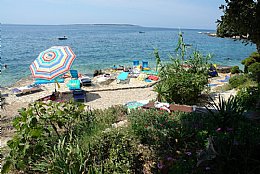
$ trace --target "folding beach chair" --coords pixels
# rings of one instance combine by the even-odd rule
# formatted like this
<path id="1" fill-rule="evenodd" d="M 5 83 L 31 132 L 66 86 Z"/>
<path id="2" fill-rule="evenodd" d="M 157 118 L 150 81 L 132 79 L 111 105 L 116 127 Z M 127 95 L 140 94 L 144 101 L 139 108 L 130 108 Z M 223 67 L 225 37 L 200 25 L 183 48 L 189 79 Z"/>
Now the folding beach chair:
<path id="1" fill-rule="evenodd" d="M 78 79 L 79 78 L 78 73 L 78 71 L 76 70 L 70 70 L 71 78 L 74 79 Z"/>
<path id="2" fill-rule="evenodd" d="M 117 77 L 117 83 L 124 83 L 124 84 L 129 82 L 128 76 L 129 74 L 129 72 L 121 72 Z"/>
<path id="3" fill-rule="evenodd" d="M 67 85 L 68 88 L 69 86 L 69 90 L 77 90 L 81 89 L 81 85 L 80 85 L 81 83 L 79 79 L 78 72 L 77 70 L 70 70 L 71 78 L 73 79 L 69 80 L 69 81 Z"/>
<path id="4" fill-rule="evenodd" d="M 85 102 L 86 100 L 86 92 L 85 91 L 80 89 L 81 90 L 74 90 L 73 93 L 73 97 L 75 102 Z"/>

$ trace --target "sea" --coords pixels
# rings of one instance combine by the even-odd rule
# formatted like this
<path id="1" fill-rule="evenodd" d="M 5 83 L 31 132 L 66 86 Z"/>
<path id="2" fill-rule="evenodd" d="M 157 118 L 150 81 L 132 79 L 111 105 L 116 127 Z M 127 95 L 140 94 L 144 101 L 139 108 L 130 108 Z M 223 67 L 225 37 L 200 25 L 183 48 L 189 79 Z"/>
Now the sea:
<path id="1" fill-rule="evenodd" d="M 115 65 L 132 66 L 133 60 L 147 61 L 152 68 L 155 64 L 155 59 L 153 53 L 154 49 L 158 49 L 162 61 L 169 61 L 170 55 L 174 56 L 178 41 L 178 33 L 183 32 L 184 43 L 191 46 L 187 46 L 187 55 L 191 54 L 193 50 L 200 51 L 203 55 L 212 54 L 211 61 L 216 64 L 223 65 L 228 65 L 232 66 L 237 65 L 242 68 L 241 61 L 248 56 L 254 51 L 256 51 L 256 46 L 250 44 L 246 45 L 240 41 L 235 41 L 229 38 L 208 37 L 207 33 L 215 33 L 215 30 L 190 29 L 168 28 L 145 27 L 133 25 L 93 24 L 63 25 L 13 25 L 1 24 L 0 63 L 8 65 L 6 69 L 2 69 L 0 76 L 0 87 L 7 87 L 12 85 L 24 78 L 28 78 L 31 74 L 29 67 L 39 53 L 53 46 L 60 46 L 65 45 L 71 47 L 76 57 L 71 69 L 75 69 L 84 74 L 92 75 L 95 70 L 110 68 Z M 58 40 L 58 37 L 67 36 L 68 40 Z"/>

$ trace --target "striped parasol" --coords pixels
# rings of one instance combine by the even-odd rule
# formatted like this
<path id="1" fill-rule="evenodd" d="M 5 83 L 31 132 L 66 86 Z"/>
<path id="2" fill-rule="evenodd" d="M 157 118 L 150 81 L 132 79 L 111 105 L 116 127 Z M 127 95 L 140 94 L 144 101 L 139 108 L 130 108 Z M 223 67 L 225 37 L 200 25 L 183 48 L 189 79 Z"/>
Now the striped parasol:
<path id="1" fill-rule="evenodd" d="M 51 80 L 65 73 L 70 70 L 70 68 L 76 56 L 73 52 L 70 47 L 66 46 L 54 46 L 40 53 L 38 57 L 34 60 L 30 66 L 30 69 L 33 77 L 36 78 Z"/>

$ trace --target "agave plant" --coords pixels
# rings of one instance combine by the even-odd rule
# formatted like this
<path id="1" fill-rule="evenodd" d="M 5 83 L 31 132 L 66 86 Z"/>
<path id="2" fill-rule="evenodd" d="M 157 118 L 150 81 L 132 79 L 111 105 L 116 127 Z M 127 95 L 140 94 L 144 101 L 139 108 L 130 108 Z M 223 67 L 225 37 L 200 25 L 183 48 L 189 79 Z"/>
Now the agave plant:
<path id="1" fill-rule="evenodd" d="M 222 130 L 225 130 L 229 128 L 233 128 L 238 121 L 245 118 L 243 115 L 244 111 L 244 107 L 242 107 L 237 97 L 231 96 L 229 97 L 227 101 L 222 97 L 219 94 L 218 99 L 218 103 L 216 103 L 211 97 L 211 102 L 206 107 L 209 112 L 213 117 L 213 120 L 216 125 L 217 123 L 218 128 Z"/>

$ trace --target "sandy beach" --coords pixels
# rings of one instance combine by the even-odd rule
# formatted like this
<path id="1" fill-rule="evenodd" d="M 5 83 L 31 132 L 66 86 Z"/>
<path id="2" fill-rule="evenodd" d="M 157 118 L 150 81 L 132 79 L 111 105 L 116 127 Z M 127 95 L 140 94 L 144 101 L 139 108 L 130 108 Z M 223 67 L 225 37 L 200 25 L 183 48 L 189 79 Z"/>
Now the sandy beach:
<path id="1" fill-rule="evenodd" d="M 141 81 L 135 78 L 130 78 L 129 84 L 119 84 L 115 81 L 105 85 L 98 83 L 93 78 L 93 86 L 83 87 L 81 88 L 86 91 L 86 100 L 85 105 L 92 109 L 104 109 L 114 105 L 123 105 L 127 103 L 127 102 L 145 100 L 156 100 L 156 93 L 153 89 L 154 82 L 147 82 Z M 23 107 L 27 107 L 29 103 L 31 103 L 39 99 L 48 95 L 51 95 L 55 88 L 54 84 L 45 84 L 41 86 L 42 91 L 34 93 L 30 93 L 26 95 L 17 96 L 11 92 L 12 89 L 23 86 L 28 85 L 33 83 L 33 80 L 30 78 L 19 80 L 14 86 L 2 90 L 2 94 L 9 94 L 6 98 L 6 104 L 3 110 L 0 110 L 1 120 L 2 133 L 1 140 L 1 146 L 5 146 L 7 141 L 12 137 L 14 130 L 11 125 L 11 120 L 18 114 L 18 110 Z M 215 91 L 216 88 L 225 84 L 224 82 L 219 82 L 219 80 L 223 80 L 227 74 L 220 74 L 219 77 L 212 78 L 210 81 L 211 84 L 218 84 L 210 87 L 217 101 L 217 96 L 220 95 L 226 99 L 231 95 L 235 95 L 236 91 L 234 90 L 222 92 L 220 93 Z M 64 92 L 69 91 L 66 85 L 69 79 L 65 79 L 65 83 L 60 83 L 60 88 L 57 90 L 60 92 Z"/>

